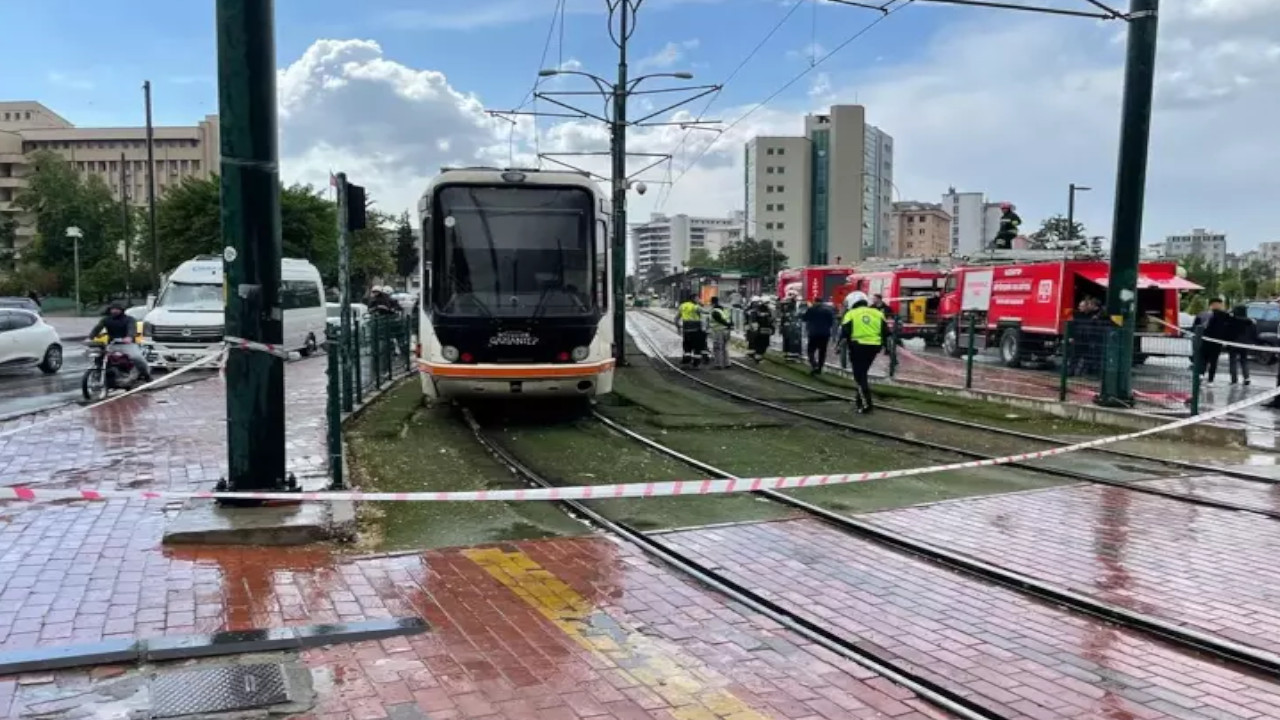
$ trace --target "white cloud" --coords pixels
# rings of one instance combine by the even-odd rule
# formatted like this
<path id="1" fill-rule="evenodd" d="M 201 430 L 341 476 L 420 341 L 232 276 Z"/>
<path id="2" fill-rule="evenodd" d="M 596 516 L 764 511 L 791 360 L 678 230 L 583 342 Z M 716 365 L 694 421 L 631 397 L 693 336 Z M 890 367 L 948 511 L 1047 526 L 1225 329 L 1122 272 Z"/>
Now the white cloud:
<path id="1" fill-rule="evenodd" d="M 635 62 L 638 70 L 665 70 L 670 69 L 687 58 L 687 51 L 697 48 L 700 43 L 696 38 L 680 42 L 668 42 L 661 49 Z"/>

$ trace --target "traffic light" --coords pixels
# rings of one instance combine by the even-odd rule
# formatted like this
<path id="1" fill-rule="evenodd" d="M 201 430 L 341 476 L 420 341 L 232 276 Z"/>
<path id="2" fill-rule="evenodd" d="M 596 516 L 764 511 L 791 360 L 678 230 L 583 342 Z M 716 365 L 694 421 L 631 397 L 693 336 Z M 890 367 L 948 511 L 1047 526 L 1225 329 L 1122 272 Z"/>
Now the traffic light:
<path id="1" fill-rule="evenodd" d="M 366 198 L 365 189 L 361 186 L 347 183 L 347 230 L 354 231 L 366 228 Z"/>

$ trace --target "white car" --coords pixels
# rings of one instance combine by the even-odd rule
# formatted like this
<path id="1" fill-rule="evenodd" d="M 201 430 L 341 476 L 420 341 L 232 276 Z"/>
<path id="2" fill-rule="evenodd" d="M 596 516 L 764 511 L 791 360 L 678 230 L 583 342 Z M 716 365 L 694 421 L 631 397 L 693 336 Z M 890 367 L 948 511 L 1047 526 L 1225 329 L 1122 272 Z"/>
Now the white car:
<path id="1" fill-rule="evenodd" d="M 63 348 L 56 330 L 45 322 L 34 312 L 18 309 L 0 309 L 0 368 L 12 368 L 36 366 L 45 374 L 56 374 L 63 365 Z"/>

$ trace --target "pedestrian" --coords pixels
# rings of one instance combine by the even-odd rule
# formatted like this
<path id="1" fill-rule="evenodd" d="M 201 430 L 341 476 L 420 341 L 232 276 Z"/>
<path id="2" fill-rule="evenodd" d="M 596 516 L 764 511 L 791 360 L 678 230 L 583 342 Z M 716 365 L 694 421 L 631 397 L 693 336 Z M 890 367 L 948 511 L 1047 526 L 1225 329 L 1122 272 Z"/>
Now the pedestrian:
<path id="1" fill-rule="evenodd" d="M 780 304 L 779 309 L 779 322 L 782 338 L 784 360 L 798 360 L 801 354 L 800 341 L 800 327 L 797 309 L 797 297 L 794 291 L 790 291 Z"/>
<path id="2" fill-rule="evenodd" d="M 702 349 L 705 349 L 705 339 L 700 337 L 703 333 L 701 308 L 695 301 L 695 295 L 691 292 L 686 294 L 684 301 L 679 305 L 677 321 L 682 337 L 682 350 L 681 365 L 691 365 L 695 368 L 699 366 L 700 351 L 699 342 L 702 338 Z"/>
<path id="3" fill-rule="evenodd" d="M 820 374 L 824 368 L 832 330 L 836 323 L 836 315 L 833 306 L 817 298 L 811 306 L 807 308 L 802 318 L 806 329 L 807 337 L 807 356 L 811 369 L 810 374 L 815 376 Z"/>
<path id="4" fill-rule="evenodd" d="M 1213 383 L 1216 373 L 1219 358 L 1224 347 L 1219 341 L 1231 339 L 1233 323 L 1231 316 L 1224 310 L 1224 299 L 1215 296 L 1210 303 L 1207 319 L 1204 323 L 1202 350 L 1204 361 L 1202 368 L 1208 383 Z"/>
<path id="5" fill-rule="evenodd" d="M 763 359 L 769 347 L 774 327 L 774 320 L 772 311 L 763 297 L 756 296 L 748 309 L 748 321 L 751 331 L 749 338 L 749 357 L 758 363 Z"/>
<path id="6" fill-rule="evenodd" d="M 880 349 L 888 338 L 888 330 L 883 313 L 869 305 L 866 295 L 861 292 L 851 293 L 851 309 L 846 312 L 842 321 L 842 334 L 847 338 L 852 369 L 858 391 L 855 400 L 855 408 L 857 412 L 867 414 L 873 412 L 874 406 L 868 378 L 870 369 Z"/>
<path id="7" fill-rule="evenodd" d="M 42 307 L 42 303 L 39 294 L 33 289 L 28 291 L 27 296 L 30 300 L 36 304 L 37 308 Z"/>
<path id="8" fill-rule="evenodd" d="M 1257 326 L 1253 319 L 1248 317 L 1248 308 L 1244 305 L 1236 305 L 1232 311 L 1232 326 L 1231 341 L 1245 345 L 1256 345 L 1258 338 Z M 1250 385 L 1249 352 L 1246 348 L 1227 347 L 1229 364 L 1230 382 L 1233 386 L 1238 383 L 1238 372 L 1245 386 Z"/>
<path id="9" fill-rule="evenodd" d="M 710 331 L 712 346 L 712 369 L 727 369 L 729 365 L 728 345 L 733 327 L 732 315 L 730 310 L 722 306 L 719 297 L 711 297 Z"/>

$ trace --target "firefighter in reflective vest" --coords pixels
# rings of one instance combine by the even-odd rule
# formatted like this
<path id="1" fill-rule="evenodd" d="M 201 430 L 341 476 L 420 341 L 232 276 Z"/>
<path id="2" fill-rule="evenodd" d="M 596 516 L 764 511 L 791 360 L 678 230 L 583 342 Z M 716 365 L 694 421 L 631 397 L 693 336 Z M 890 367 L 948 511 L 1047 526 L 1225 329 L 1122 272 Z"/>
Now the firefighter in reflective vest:
<path id="1" fill-rule="evenodd" d="M 868 377 L 870 369 L 880 349 L 889 337 L 887 324 L 881 311 L 869 305 L 866 295 L 859 291 L 851 294 L 849 300 L 850 309 L 846 312 L 842 320 L 842 335 L 847 339 L 853 375 L 857 386 L 857 394 L 855 398 L 855 410 L 860 413 L 869 413 L 874 409 Z"/>
<path id="2" fill-rule="evenodd" d="M 703 323 L 703 316 L 702 309 L 696 301 L 693 293 L 688 293 L 679 307 L 678 323 L 682 336 L 682 353 L 681 364 L 697 368 L 703 359 L 707 359 L 706 332 Z"/>
<path id="3" fill-rule="evenodd" d="M 727 369 L 729 365 L 728 345 L 733 324 L 732 315 L 730 309 L 722 306 L 719 297 L 711 297 L 710 329 L 712 348 L 712 369 Z"/>

